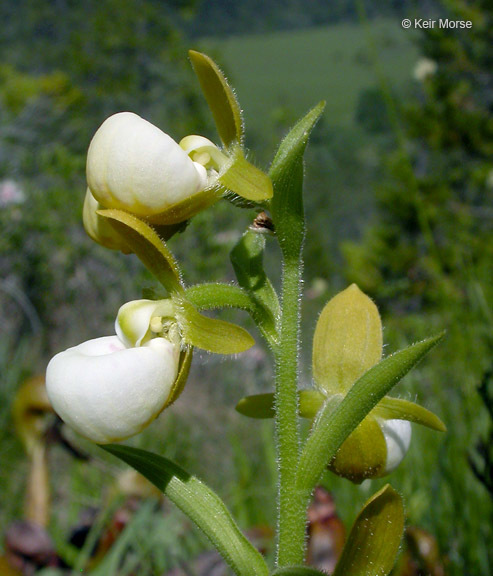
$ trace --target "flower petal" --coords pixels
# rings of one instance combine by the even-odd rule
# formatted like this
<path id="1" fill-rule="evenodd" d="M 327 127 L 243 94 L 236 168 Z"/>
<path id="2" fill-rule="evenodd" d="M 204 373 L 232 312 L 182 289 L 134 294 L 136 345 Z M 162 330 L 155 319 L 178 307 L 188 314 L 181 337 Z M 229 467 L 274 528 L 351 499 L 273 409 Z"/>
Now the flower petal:
<path id="1" fill-rule="evenodd" d="M 165 338 L 154 338 L 142 347 L 127 349 L 117 336 L 109 336 L 88 341 L 58 354 L 50 362 L 47 369 L 46 382 L 48 395 L 55 410 L 64 421 L 83 436 L 98 443 L 107 443 L 122 440 L 138 433 L 157 416 L 165 404 L 177 375 L 179 356 L 179 349 Z"/>
<path id="2" fill-rule="evenodd" d="M 385 475 L 391 472 L 400 464 L 408 450 L 410 445 L 412 432 L 410 422 L 406 420 L 400 420 L 395 419 L 380 421 L 380 426 L 384 436 L 387 448 L 387 454 L 385 467 L 381 475 Z"/>
<path id="3" fill-rule="evenodd" d="M 173 305 L 170 299 L 158 300 L 159 301 L 142 299 L 128 302 L 120 307 L 115 324 L 115 330 L 117 335 L 124 344 L 128 347 L 140 346 L 152 335 L 151 328 L 151 321 L 153 317 L 173 317 Z"/>
<path id="4" fill-rule="evenodd" d="M 150 123 L 135 114 L 128 112 L 122 112 L 109 117 L 101 126 L 93 137 L 88 151 L 87 164 L 87 182 L 94 196 L 104 207 L 125 210 L 142 217 L 149 217 L 160 213 L 174 205 L 202 191 L 206 185 L 206 173 L 203 167 L 196 165 L 172 138 Z"/>

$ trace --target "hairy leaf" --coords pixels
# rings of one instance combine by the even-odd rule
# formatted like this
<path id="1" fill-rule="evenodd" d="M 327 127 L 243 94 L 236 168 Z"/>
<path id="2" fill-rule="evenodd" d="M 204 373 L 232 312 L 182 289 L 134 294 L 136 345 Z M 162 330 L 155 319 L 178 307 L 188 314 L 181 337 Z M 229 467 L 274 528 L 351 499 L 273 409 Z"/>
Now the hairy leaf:
<path id="1" fill-rule="evenodd" d="M 250 543 L 242 533 L 219 496 L 198 479 L 188 473 L 172 461 L 152 453 L 126 446 L 109 444 L 101 447 L 105 450 L 125 462 L 143 475 L 174 502 L 205 534 L 237 575 L 246 576 L 268 576 L 268 569 L 261 555 Z"/>
<path id="2" fill-rule="evenodd" d="M 359 514 L 355 521 L 335 570 L 332 576 L 387 576 L 394 566 L 404 528 L 404 510 L 401 496 L 389 485 L 387 485 L 368 500 Z"/>

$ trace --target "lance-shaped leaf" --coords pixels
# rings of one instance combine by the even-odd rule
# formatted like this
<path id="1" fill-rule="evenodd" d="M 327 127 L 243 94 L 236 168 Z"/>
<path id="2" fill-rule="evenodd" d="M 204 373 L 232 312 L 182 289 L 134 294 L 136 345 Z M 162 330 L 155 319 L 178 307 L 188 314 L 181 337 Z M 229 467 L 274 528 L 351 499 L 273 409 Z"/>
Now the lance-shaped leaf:
<path id="1" fill-rule="evenodd" d="M 189 474 L 173 462 L 163 457 L 138 449 L 120 445 L 107 445 L 102 448 L 125 462 L 143 475 L 165 494 L 203 531 L 236 574 L 243 576 L 268 576 L 268 570 L 263 558 L 242 533 L 219 496 L 197 478 Z"/>
<path id="2" fill-rule="evenodd" d="M 401 419 L 416 423 L 437 431 L 446 432 L 446 427 L 439 417 L 432 412 L 421 406 L 412 402 L 403 399 L 387 397 L 384 397 L 372 411 L 374 416 L 388 420 L 393 419 Z"/>
<path id="3" fill-rule="evenodd" d="M 427 352 L 437 344 L 444 334 L 442 333 L 436 336 L 417 343 L 386 358 L 366 372 L 352 387 L 342 401 L 334 408 L 334 404 L 328 404 L 321 412 L 304 447 L 300 460 L 297 476 L 297 486 L 309 494 L 318 481 L 329 461 L 333 458 L 341 444 L 363 419 L 378 403 L 419 361 Z"/>
<path id="4" fill-rule="evenodd" d="M 220 184 L 229 190 L 245 199 L 258 203 L 273 197 L 273 189 L 272 182 L 268 175 L 263 172 L 248 161 L 244 156 L 239 145 L 232 154 L 232 160 L 219 175 L 218 180 Z"/>
<path id="5" fill-rule="evenodd" d="M 230 257 L 238 282 L 247 292 L 259 309 L 259 314 L 254 318 L 262 331 L 267 332 L 271 340 L 277 340 L 281 312 L 277 294 L 265 272 L 263 264 L 263 256 L 265 245 L 265 236 L 248 229 L 230 253 Z"/>
<path id="6" fill-rule="evenodd" d="M 323 111 L 326 103 L 322 102 L 311 110 L 293 128 L 283 140 L 272 163 L 269 173 L 274 186 L 274 195 L 271 205 L 273 219 L 276 227 L 276 233 L 284 253 L 294 258 L 298 258 L 304 238 L 304 217 L 302 191 L 303 187 L 303 154 L 312 130 Z"/>
<path id="7" fill-rule="evenodd" d="M 223 354 L 234 354 L 242 352 L 250 348 L 255 342 L 251 335 L 245 330 L 239 326 L 222 320 L 207 317 L 198 312 L 194 305 L 186 299 L 176 295 L 173 299 L 176 315 L 184 341 L 188 344 L 214 353 Z"/>
<path id="8" fill-rule="evenodd" d="M 404 528 L 404 510 L 401 496 L 389 485 L 388 484 L 368 500 L 356 519 L 335 570 L 332 576 L 387 576 L 394 566 Z"/>
<path id="9" fill-rule="evenodd" d="M 181 284 L 179 268 L 172 254 L 164 242 L 150 226 L 136 217 L 126 212 L 115 209 L 98 211 L 98 214 L 108 219 L 131 249 L 169 292 L 182 292 L 183 288 Z"/>
<path id="10" fill-rule="evenodd" d="M 266 419 L 273 418 L 275 414 L 274 401 L 275 401 L 273 392 L 264 394 L 252 395 L 242 398 L 236 406 L 236 410 L 243 415 L 253 418 L 260 419 Z M 336 402 L 340 402 L 342 397 L 334 397 L 329 400 L 321 393 L 316 390 L 301 390 L 299 393 L 299 413 L 301 417 L 313 419 L 326 401 Z"/>
<path id="11" fill-rule="evenodd" d="M 234 143 L 241 143 L 243 136 L 243 125 L 240 107 L 233 91 L 222 72 L 213 60 L 205 54 L 191 50 L 189 54 L 192 65 L 200 83 L 203 92 L 210 109 L 213 115 L 220 138 L 226 147 L 230 147 Z"/>

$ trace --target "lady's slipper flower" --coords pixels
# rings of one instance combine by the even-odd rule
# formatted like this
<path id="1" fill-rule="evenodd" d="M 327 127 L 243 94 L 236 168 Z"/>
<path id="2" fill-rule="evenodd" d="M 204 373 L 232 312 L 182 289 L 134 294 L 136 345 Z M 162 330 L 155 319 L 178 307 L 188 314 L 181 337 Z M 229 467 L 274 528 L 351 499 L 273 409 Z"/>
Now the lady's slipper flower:
<path id="1" fill-rule="evenodd" d="M 46 376 L 46 385 L 49 398 L 55 410 L 64 421 L 83 436 L 97 443 L 108 443 L 125 439 L 138 433 L 157 417 L 165 406 L 178 374 L 181 347 L 165 338 L 157 336 L 138 347 L 127 347 L 116 335 L 88 341 L 58 354 L 49 363 Z"/>
<path id="2" fill-rule="evenodd" d="M 321 313 L 315 330 L 313 346 L 313 374 L 316 385 L 327 401 L 339 401 L 345 396 L 355 382 L 382 359 L 382 328 L 380 316 L 374 303 L 353 284 L 328 302 Z M 444 426 L 437 417 L 423 408 L 407 401 L 385 396 L 344 442 L 330 463 L 329 468 L 337 474 L 358 483 L 367 478 L 384 476 L 396 468 L 404 457 L 410 445 L 411 435 L 411 420 L 442 431 Z"/>
<path id="3" fill-rule="evenodd" d="M 89 188 L 95 198 L 103 207 L 121 209 L 147 219 L 156 224 L 177 223 L 176 217 L 171 223 L 167 217 L 174 207 L 185 202 L 187 206 L 187 211 L 179 210 L 184 220 L 194 214 L 204 202 L 201 194 L 208 186 L 207 171 L 202 164 L 193 161 L 188 155 L 172 138 L 150 123 L 135 114 L 128 112 L 122 112 L 109 117 L 96 132 L 89 146 L 87 161 L 87 179 Z M 200 199 L 196 210 L 194 198 L 198 195 Z"/>

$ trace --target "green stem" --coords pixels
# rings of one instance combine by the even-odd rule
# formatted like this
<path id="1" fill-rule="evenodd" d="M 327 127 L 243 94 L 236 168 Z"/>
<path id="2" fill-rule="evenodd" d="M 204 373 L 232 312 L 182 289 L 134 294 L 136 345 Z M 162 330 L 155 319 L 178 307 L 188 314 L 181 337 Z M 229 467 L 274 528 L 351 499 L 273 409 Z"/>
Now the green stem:
<path id="1" fill-rule="evenodd" d="M 299 449 L 298 386 L 298 350 L 301 276 L 300 259 L 287 258 L 284 263 L 282 301 L 282 311 L 280 337 L 280 345 L 275 354 L 276 364 L 276 390 L 275 395 L 276 413 L 275 420 L 278 450 L 279 485 L 278 490 L 278 530 L 277 567 L 304 564 L 305 518 L 304 500 L 298 496 L 296 485 L 296 474 L 299 461 Z"/>
<path id="2" fill-rule="evenodd" d="M 207 310 L 217 308 L 224 308 L 231 307 L 241 309 L 251 313 L 254 309 L 254 305 L 246 291 L 237 286 L 219 283 L 205 283 L 186 288 L 186 297 L 200 310 Z"/>

